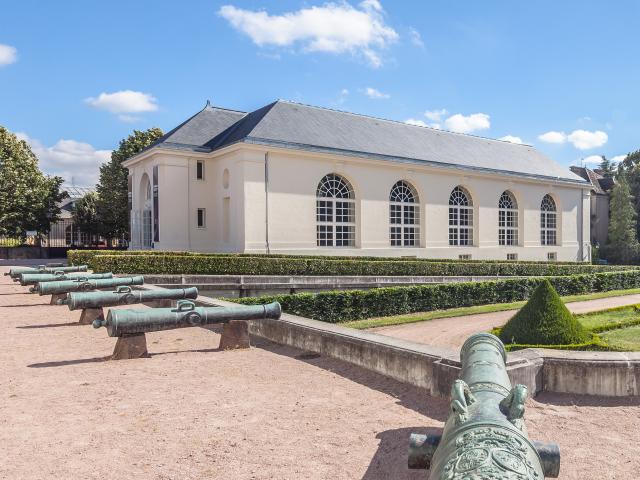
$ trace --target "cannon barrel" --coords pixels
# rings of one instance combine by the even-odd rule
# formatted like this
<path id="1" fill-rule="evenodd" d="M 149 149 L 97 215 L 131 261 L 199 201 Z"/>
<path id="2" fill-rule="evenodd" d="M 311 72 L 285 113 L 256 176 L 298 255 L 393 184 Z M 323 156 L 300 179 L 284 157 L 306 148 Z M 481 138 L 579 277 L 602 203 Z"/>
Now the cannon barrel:
<path id="1" fill-rule="evenodd" d="M 60 264 L 52 264 L 40 265 L 36 267 L 19 267 L 10 269 L 9 272 L 5 272 L 5 276 L 9 275 L 14 280 L 24 273 L 53 273 L 57 271 L 68 272 L 87 272 L 87 265 L 75 266 L 63 266 Z"/>
<path id="2" fill-rule="evenodd" d="M 188 300 L 180 300 L 176 308 L 134 309 L 113 309 L 109 311 L 106 320 L 96 320 L 93 324 L 94 328 L 106 327 L 109 336 L 113 337 L 157 331 L 224 323 L 234 320 L 254 320 L 267 318 L 278 319 L 281 314 L 281 308 L 278 302 L 262 305 L 239 306 L 229 307 L 196 307 L 194 303 Z"/>
<path id="3" fill-rule="evenodd" d="M 71 280 L 86 279 L 103 279 L 112 278 L 113 276 L 112 272 L 104 273 L 94 273 L 88 274 L 83 272 L 67 273 L 57 271 L 54 273 L 24 273 L 19 276 L 20 284 L 24 286 L 33 285 L 42 282 Z"/>
<path id="4" fill-rule="evenodd" d="M 60 301 L 57 303 L 68 305 L 69 310 L 110 307 L 110 306 L 134 304 L 157 300 L 166 300 L 195 299 L 198 295 L 198 291 L 197 287 L 153 290 L 132 290 L 130 286 L 119 286 L 116 290 L 111 292 L 103 291 L 81 292 L 71 292 L 67 294 L 67 298 Z"/>
<path id="5" fill-rule="evenodd" d="M 512 386 L 506 370 L 506 353 L 503 343 L 496 337 L 486 332 L 471 336 L 464 344 L 459 355 L 462 367 L 459 379 L 453 383 L 451 395 L 451 410 L 441 435 L 411 435 L 409 450 L 409 468 L 430 468 L 430 479 L 461 480 L 475 478 L 541 480 L 545 477 L 555 478 L 559 475 L 560 457 L 558 446 L 552 443 L 531 442 L 523 419 L 527 388 L 523 385 Z"/>
<path id="6" fill-rule="evenodd" d="M 144 276 L 134 276 L 132 277 L 117 277 L 106 279 L 100 279 L 88 280 L 84 279 L 61 281 L 45 282 L 36 284 L 34 288 L 40 295 L 54 295 L 72 292 L 96 290 L 116 287 L 126 285 L 142 285 L 144 282 Z"/>

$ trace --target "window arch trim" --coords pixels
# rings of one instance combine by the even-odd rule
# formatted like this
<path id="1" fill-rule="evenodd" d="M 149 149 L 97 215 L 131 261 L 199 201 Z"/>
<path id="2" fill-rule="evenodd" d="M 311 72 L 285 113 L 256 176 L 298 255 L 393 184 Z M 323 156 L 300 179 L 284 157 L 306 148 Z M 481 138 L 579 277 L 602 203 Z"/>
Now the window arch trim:
<path id="1" fill-rule="evenodd" d="M 450 246 L 472 246 L 474 234 L 474 213 L 473 200 L 468 190 L 458 184 L 452 191 L 449 198 L 449 228 L 448 230 Z"/>
<path id="2" fill-rule="evenodd" d="M 356 225 L 356 210 L 354 190 L 350 182 L 340 175 L 331 173 L 324 176 L 318 184 L 316 191 L 316 227 L 317 247 L 355 247 Z"/>
<path id="3" fill-rule="evenodd" d="M 505 190 L 501 195 L 498 202 L 498 238 L 500 246 L 511 246 L 518 245 L 519 236 L 518 205 L 515 195 L 510 190 Z"/>
<path id="4" fill-rule="evenodd" d="M 549 194 L 545 194 L 540 205 L 540 225 L 541 245 L 558 245 L 558 221 L 557 204 L 554 198 Z"/>
<path id="5" fill-rule="evenodd" d="M 392 187 L 389 194 L 389 199 L 390 245 L 394 247 L 418 247 L 420 243 L 420 215 L 419 196 L 414 186 L 410 183 L 404 180 L 399 180 Z"/>

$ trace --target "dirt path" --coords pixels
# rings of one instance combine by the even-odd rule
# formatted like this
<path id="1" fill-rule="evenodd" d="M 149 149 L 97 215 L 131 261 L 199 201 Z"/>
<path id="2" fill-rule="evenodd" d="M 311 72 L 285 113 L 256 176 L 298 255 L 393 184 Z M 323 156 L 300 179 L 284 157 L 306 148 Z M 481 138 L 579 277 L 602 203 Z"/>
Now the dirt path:
<path id="1" fill-rule="evenodd" d="M 258 480 L 276 479 L 337 480 L 425 479 L 426 472 L 406 469 L 408 433 L 439 430 L 449 410 L 448 401 L 427 396 L 424 391 L 333 359 L 258 340 L 257 347 L 241 351 L 217 351 L 218 333 L 196 328 L 147 334 L 151 358 L 105 362 L 116 341 L 104 332 L 76 324 L 81 312 L 70 312 L 66 307 L 46 305 L 47 298 L 23 293 L 26 289 L 0 278 L 0 480 L 79 479 L 188 480 L 193 479 Z M 546 395 L 528 402 L 527 425 L 532 438 L 557 441 L 562 451 L 561 480 L 632 480 L 640 469 L 640 408 L 638 399 L 593 399 Z"/>
<path id="2" fill-rule="evenodd" d="M 460 348 L 466 339 L 474 333 L 486 331 L 504 324 L 515 314 L 516 310 L 509 310 L 500 312 L 445 318 L 402 325 L 375 328 L 371 330 L 384 335 L 434 345 L 449 347 L 456 349 Z M 568 303 L 565 305 L 574 313 L 585 313 L 610 308 L 640 303 L 640 294 L 629 295 Z"/>

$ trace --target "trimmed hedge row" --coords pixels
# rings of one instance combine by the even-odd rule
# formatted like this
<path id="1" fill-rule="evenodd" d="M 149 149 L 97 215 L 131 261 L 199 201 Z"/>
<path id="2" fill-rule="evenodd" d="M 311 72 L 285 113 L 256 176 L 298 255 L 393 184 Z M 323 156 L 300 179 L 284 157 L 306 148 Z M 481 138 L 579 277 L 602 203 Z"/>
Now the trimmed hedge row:
<path id="1" fill-rule="evenodd" d="M 231 253 L 202 253 L 182 251 L 138 250 L 72 250 L 68 251 L 69 262 L 75 265 L 90 264 L 95 256 L 102 255 L 157 255 L 182 256 L 238 257 L 271 258 L 314 259 L 352 260 L 371 261 L 407 261 L 459 263 L 497 263 L 502 264 L 506 263 L 527 264 L 583 265 L 585 265 L 585 262 L 561 262 L 527 261 L 495 260 L 470 260 L 425 258 L 393 257 L 321 255 L 295 255 L 283 254 L 239 253 L 235 254 Z"/>
<path id="2" fill-rule="evenodd" d="M 197 274 L 220 275 L 282 275 L 377 276 L 532 276 L 569 275 L 629 269 L 625 267 L 614 267 L 603 265 L 579 264 L 568 265 L 532 263 L 473 263 L 451 262 L 427 262 L 416 260 L 393 261 L 352 259 L 348 260 L 337 260 L 329 257 L 315 258 L 292 258 L 235 256 L 181 255 L 97 255 L 90 261 L 90 267 L 95 271 L 135 274 Z"/>
<path id="3" fill-rule="evenodd" d="M 469 282 L 403 287 L 381 288 L 363 291 L 364 290 L 323 292 L 316 294 L 294 294 L 235 299 L 231 300 L 241 304 L 261 304 L 276 301 L 280 302 L 284 312 L 333 323 L 376 317 L 496 303 L 505 303 L 526 300 L 543 278 L 521 278 L 481 282 Z M 560 295 L 585 294 L 595 292 L 635 288 L 640 287 L 640 271 L 586 274 L 567 276 L 547 277 Z"/>

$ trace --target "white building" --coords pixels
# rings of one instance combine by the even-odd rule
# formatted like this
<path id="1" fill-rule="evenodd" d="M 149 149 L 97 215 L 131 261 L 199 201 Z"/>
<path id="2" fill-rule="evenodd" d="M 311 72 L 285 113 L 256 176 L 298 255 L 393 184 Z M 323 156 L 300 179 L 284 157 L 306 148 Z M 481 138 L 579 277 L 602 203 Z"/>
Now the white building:
<path id="1" fill-rule="evenodd" d="M 141 153 L 123 163 L 129 170 L 132 217 L 132 247 L 209 252 L 263 252 L 301 254 L 408 256 L 443 258 L 548 260 L 589 260 L 589 206 L 590 184 L 530 146 L 460 134 L 284 101 L 277 101 L 253 112 L 248 113 L 207 106 Z"/>

